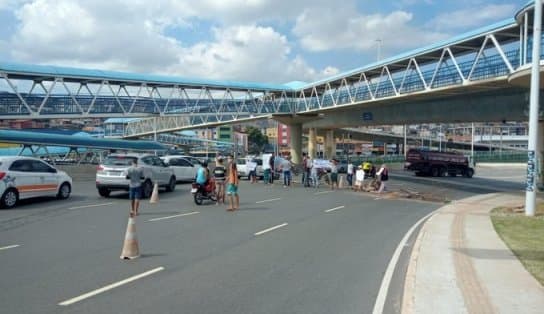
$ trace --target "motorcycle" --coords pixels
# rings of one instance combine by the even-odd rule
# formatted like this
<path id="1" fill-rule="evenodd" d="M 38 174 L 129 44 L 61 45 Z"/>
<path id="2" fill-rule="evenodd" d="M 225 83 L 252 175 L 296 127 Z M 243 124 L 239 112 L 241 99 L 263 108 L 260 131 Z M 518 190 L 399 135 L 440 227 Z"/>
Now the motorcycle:
<path id="1" fill-rule="evenodd" d="M 207 184 L 203 186 L 195 182 L 192 183 L 191 193 L 193 194 L 195 205 L 202 205 L 204 200 L 209 200 L 213 202 L 217 202 L 217 195 L 216 191 L 215 182 L 213 178 L 208 180 Z"/>

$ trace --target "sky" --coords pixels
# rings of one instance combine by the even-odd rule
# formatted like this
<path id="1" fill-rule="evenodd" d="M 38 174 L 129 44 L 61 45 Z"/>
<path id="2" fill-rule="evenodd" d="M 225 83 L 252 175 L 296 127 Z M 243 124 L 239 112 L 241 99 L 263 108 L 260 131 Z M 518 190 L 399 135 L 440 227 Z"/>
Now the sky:
<path id="1" fill-rule="evenodd" d="M 462 34 L 493 23 L 513 18 L 515 13 L 526 4 L 527 0 L 400 0 L 394 1 L 362 0 L 325 1 L 321 0 L 50 0 L 0 0 L 0 61 L 63 66 L 142 73 L 149 73 L 194 78 L 271 83 L 285 83 L 293 81 L 311 82 L 375 62 L 378 57 L 386 58 Z"/>

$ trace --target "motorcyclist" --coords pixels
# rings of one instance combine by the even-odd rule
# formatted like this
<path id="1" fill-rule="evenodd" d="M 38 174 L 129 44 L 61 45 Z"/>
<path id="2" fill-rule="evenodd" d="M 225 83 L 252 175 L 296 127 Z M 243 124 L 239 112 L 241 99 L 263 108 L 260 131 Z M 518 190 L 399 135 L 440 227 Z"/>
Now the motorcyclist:
<path id="1" fill-rule="evenodd" d="M 197 171 L 196 180 L 195 180 L 201 190 L 202 190 L 205 194 L 206 190 L 205 188 L 208 183 L 209 179 L 209 172 L 207 160 L 201 164 L 201 166 Z"/>

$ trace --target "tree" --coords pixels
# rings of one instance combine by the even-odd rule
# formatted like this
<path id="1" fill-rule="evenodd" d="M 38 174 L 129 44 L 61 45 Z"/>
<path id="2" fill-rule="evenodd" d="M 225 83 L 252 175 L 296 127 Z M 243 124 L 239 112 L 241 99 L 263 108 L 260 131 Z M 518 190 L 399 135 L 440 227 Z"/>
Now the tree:
<path id="1" fill-rule="evenodd" d="M 261 132 L 261 130 L 253 126 L 249 126 L 246 128 L 246 132 L 248 136 L 248 152 L 251 154 L 259 154 L 263 149 L 266 144 L 268 144 L 268 137 Z"/>

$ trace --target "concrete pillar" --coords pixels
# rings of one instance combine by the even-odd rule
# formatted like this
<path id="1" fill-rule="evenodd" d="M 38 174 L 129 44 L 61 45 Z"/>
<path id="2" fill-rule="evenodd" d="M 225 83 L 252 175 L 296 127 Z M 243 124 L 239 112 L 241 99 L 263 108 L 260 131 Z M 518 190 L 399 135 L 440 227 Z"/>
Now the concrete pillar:
<path id="1" fill-rule="evenodd" d="M 331 159 L 334 157 L 335 149 L 336 149 L 335 144 L 334 131 L 332 130 L 328 130 L 326 131 L 325 142 L 325 158 L 327 159 Z"/>
<path id="2" fill-rule="evenodd" d="M 308 152 L 309 156 L 311 156 L 312 159 L 316 157 L 317 153 L 317 146 L 316 129 L 314 128 L 309 128 L 308 148 Z"/>
<path id="3" fill-rule="evenodd" d="M 291 146 L 290 151 L 292 159 L 291 160 L 294 164 L 298 164 L 302 162 L 302 124 L 298 123 L 300 124 L 293 124 L 289 126 L 290 128 Z"/>

